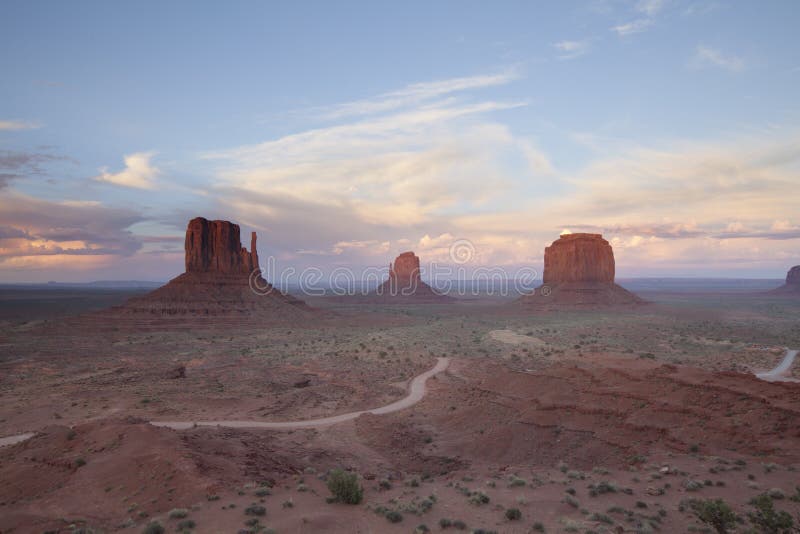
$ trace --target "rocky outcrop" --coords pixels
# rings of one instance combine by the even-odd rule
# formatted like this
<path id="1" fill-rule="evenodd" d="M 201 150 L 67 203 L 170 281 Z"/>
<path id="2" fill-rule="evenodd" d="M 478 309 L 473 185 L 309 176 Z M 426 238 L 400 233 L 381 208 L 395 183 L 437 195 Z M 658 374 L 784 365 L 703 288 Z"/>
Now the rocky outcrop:
<path id="1" fill-rule="evenodd" d="M 190 221 L 187 228 L 185 240 L 185 269 L 186 273 L 195 272 L 215 272 L 225 274 L 249 274 L 259 266 L 256 248 L 256 232 L 251 233 L 251 253 L 241 245 L 239 225 L 226 221 L 219 220 L 209 221 L 201 216 Z"/>
<path id="2" fill-rule="evenodd" d="M 384 300 L 396 302 L 406 301 L 415 303 L 430 302 L 444 302 L 452 299 L 433 290 L 427 283 L 423 282 L 421 278 L 420 259 L 411 250 L 400 254 L 389 266 L 389 279 L 380 285 L 372 296 Z"/>
<path id="3" fill-rule="evenodd" d="M 283 322 L 307 315 L 310 310 L 303 301 L 281 292 L 266 281 L 259 270 L 255 231 L 251 235 L 251 247 L 249 251 L 241 245 L 239 226 L 231 222 L 218 220 L 211 221 L 200 217 L 191 220 L 187 227 L 185 241 L 185 272 L 158 289 L 141 297 L 131 299 L 116 311 L 123 314 L 149 315 L 158 317 L 219 316 L 251 317 L 259 321 L 264 320 Z"/>
<path id="4" fill-rule="evenodd" d="M 543 282 L 547 284 L 556 284 L 564 282 L 590 282 L 613 283 L 615 275 L 615 265 L 612 247 L 600 234 L 576 233 L 563 235 L 549 246 L 545 248 Z"/>
<path id="5" fill-rule="evenodd" d="M 640 298 L 615 283 L 615 263 L 612 246 L 600 234 L 578 233 L 563 235 L 549 246 L 545 248 L 543 284 L 532 293 L 522 297 L 516 302 L 525 306 L 540 307 L 599 307 L 638 304 L 644 303 Z"/>
<path id="6" fill-rule="evenodd" d="M 788 272 L 786 277 L 785 284 L 770 292 L 773 294 L 794 296 L 796 295 L 800 296 L 800 264 L 791 268 Z"/>

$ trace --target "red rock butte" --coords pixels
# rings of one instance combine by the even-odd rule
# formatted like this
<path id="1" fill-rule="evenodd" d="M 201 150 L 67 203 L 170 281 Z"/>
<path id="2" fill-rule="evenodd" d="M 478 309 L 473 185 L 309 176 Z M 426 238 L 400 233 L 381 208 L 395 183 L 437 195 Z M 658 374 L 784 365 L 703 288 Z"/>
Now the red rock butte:
<path id="1" fill-rule="evenodd" d="M 438 293 L 421 279 L 420 259 L 411 250 L 400 254 L 389 266 L 389 278 L 375 290 L 374 295 L 382 299 L 393 301 L 426 302 L 445 302 L 453 298 Z"/>
<path id="2" fill-rule="evenodd" d="M 796 295 L 800 296 L 800 265 L 798 265 L 793 267 L 788 271 L 784 285 L 772 291 L 773 294 L 792 295 Z"/>
<path id="3" fill-rule="evenodd" d="M 251 233 L 251 251 L 241 246 L 239 225 L 227 221 L 217 220 L 211 221 L 199 216 L 188 223 L 185 240 L 185 272 L 154 291 L 143 296 L 131 299 L 115 311 L 125 314 L 148 314 L 159 316 L 249 316 L 260 319 L 294 319 L 306 314 L 311 310 L 303 301 L 279 291 L 266 281 L 261 275 L 256 247 L 256 232 Z"/>
<path id="4" fill-rule="evenodd" d="M 587 307 L 638 304 L 643 302 L 640 298 L 615 283 L 615 261 L 612 247 L 600 234 L 576 233 L 563 235 L 549 246 L 545 248 L 544 263 L 543 284 L 531 294 L 520 297 L 519 302 L 525 305 L 550 307 L 570 306 Z"/>

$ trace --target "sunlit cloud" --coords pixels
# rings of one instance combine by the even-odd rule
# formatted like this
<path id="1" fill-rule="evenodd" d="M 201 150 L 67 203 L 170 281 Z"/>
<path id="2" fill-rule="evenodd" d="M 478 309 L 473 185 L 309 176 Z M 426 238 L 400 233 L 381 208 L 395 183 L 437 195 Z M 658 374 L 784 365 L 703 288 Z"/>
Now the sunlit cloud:
<path id="1" fill-rule="evenodd" d="M 0 119 L 0 131 L 6 130 L 7 131 L 21 130 L 36 129 L 42 127 L 39 123 L 31 121 L 18 120 Z"/>
<path id="2" fill-rule="evenodd" d="M 86 266 L 91 265 L 107 264 L 113 257 L 129 257 L 141 249 L 141 242 L 128 230 L 131 225 L 144 219 L 133 210 L 107 207 L 99 204 L 82 202 L 54 202 L 35 198 L 17 193 L 5 193 L 0 198 L 0 269 L 11 269 L 36 266 L 48 267 L 54 262 L 41 257 L 57 257 L 65 268 L 74 263 Z M 89 260 L 71 259 L 80 256 L 102 256 L 103 260 Z"/>
<path id="3" fill-rule="evenodd" d="M 140 152 L 124 156 L 125 168 L 121 171 L 114 173 L 108 172 L 107 168 L 101 168 L 101 174 L 95 177 L 95 180 L 109 183 L 126 187 L 144 189 L 154 189 L 157 185 L 155 180 L 160 173 L 160 170 L 150 163 L 151 158 L 156 154 L 153 152 Z"/>

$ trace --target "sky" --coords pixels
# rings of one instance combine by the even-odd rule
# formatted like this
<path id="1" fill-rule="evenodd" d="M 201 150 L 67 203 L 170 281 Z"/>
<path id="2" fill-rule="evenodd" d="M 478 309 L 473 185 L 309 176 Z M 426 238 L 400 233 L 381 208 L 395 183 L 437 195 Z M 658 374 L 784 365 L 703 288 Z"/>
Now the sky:
<path id="1" fill-rule="evenodd" d="M 358 270 L 386 264 L 401 251 L 414 250 L 425 264 L 459 264 L 452 247 L 469 244 L 468 268 L 541 268 L 544 248 L 564 232 L 600 232 L 614 246 L 618 277 L 783 277 L 790 266 L 800 264 L 800 42 L 800 3 L 795 1 L 651 0 L 601 0 L 542 2 L 197 2 L 5 1 L 0 4 L 0 282 L 166 280 L 183 272 L 183 240 L 187 221 L 198 215 L 240 223 L 247 246 L 250 230 L 258 233 L 260 259 L 273 258 L 278 269 Z"/>

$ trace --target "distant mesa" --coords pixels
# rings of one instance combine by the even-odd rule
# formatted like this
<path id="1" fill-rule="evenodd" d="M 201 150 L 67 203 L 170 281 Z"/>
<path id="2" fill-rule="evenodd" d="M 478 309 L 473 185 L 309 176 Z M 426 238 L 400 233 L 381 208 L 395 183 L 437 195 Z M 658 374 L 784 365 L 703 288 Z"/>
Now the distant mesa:
<path id="1" fill-rule="evenodd" d="M 446 302 L 454 299 L 437 292 L 421 279 L 420 259 L 412 250 L 400 254 L 389 266 L 389 278 L 377 288 L 373 295 L 382 300 L 398 302 Z"/>
<path id="2" fill-rule="evenodd" d="M 776 294 L 791 295 L 796 295 L 800 296 L 800 264 L 790 269 L 787 274 L 785 284 L 774 290 L 770 293 Z"/>
<path id="3" fill-rule="evenodd" d="M 161 287 L 143 296 L 131 299 L 115 311 L 125 314 L 150 314 L 160 316 L 233 316 L 253 315 L 262 318 L 273 318 L 288 319 L 306 314 L 310 309 L 303 301 L 279 291 L 266 281 L 258 270 L 259 264 L 256 246 L 256 232 L 251 233 L 251 251 L 241 246 L 239 225 L 218 219 L 212 221 L 199 217 L 190 221 L 187 228 L 185 242 L 185 272 Z"/>
<path id="4" fill-rule="evenodd" d="M 543 284 L 532 293 L 521 297 L 518 302 L 526 306 L 549 307 L 571 306 L 586 307 L 640 304 L 645 301 L 615 283 L 615 262 L 612 246 L 599 234 L 576 233 L 562 235 L 549 246 L 545 248 L 544 263 Z"/>

